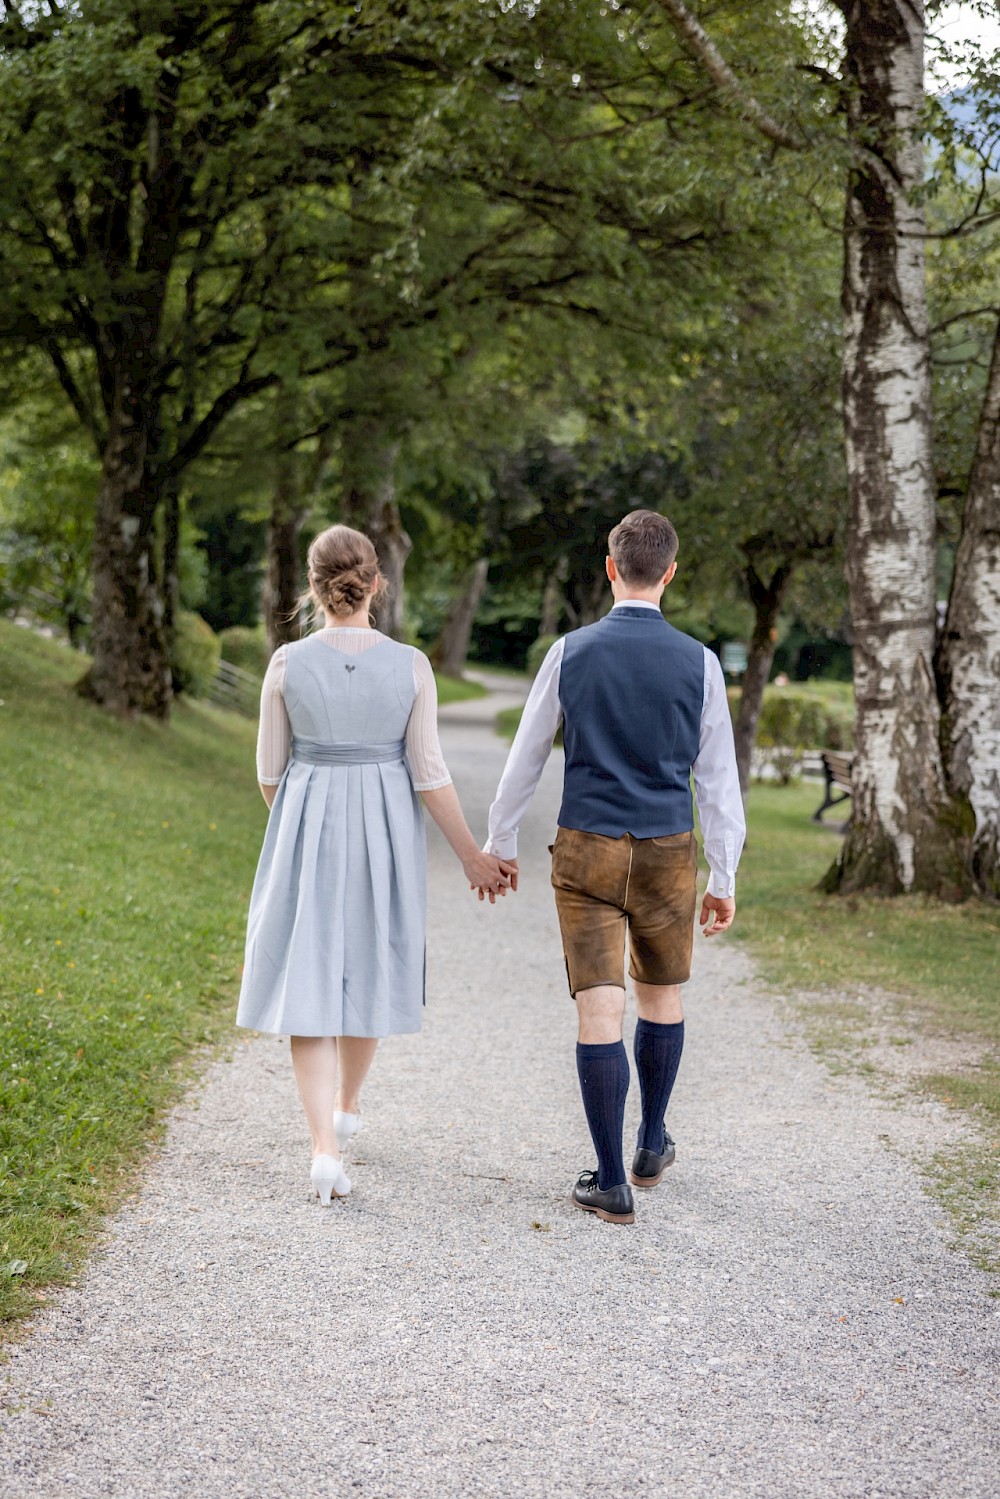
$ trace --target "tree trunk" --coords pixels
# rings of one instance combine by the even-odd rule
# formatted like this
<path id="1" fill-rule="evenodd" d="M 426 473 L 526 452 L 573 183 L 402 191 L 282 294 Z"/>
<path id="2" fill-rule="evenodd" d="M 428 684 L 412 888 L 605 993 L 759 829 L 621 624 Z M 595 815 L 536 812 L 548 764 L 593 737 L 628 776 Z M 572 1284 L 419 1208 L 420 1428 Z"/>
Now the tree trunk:
<path id="1" fill-rule="evenodd" d="M 304 511 L 295 487 L 292 455 L 285 453 L 278 465 L 267 537 L 265 578 L 262 599 L 262 610 L 269 647 L 272 653 L 279 646 L 299 639 L 302 635 L 299 600 L 301 586 L 299 548 Z"/>
<path id="2" fill-rule="evenodd" d="M 404 634 L 404 572 L 406 560 L 412 549 L 412 543 L 403 526 L 395 496 L 395 466 L 399 443 L 389 436 L 379 416 L 357 414 L 348 421 L 343 453 L 343 519 L 345 523 L 365 533 L 376 547 L 380 571 L 388 589 L 376 612 L 376 627 L 398 641 Z"/>
<path id="3" fill-rule="evenodd" d="M 125 397 L 116 401 L 110 433 L 104 452 L 96 511 L 93 556 L 93 599 L 92 666 L 79 685 L 79 691 L 112 712 L 131 715 L 144 712 L 165 720 L 169 715 L 172 698 L 171 674 L 156 567 L 154 523 L 159 497 L 149 470 L 147 430 L 133 380 L 120 383 Z"/>
<path id="4" fill-rule="evenodd" d="M 753 753 L 764 691 L 768 681 L 776 647 L 776 623 L 791 571 L 790 565 L 785 564 L 775 570 L 769 583 L 765 584 L 751 562 L 745 570 L 745 579 L 755 610 L 755 621 L 741 693 L 734 732 L 740 787 L 745 799 L 749 789 Z"/>
<path id="5" fill-rule="evenodd" d="M 463 573 L 451 602 L 439 637 L 431 653 L 431 659 L 436 669 L 447 675 L 460 678 L 464 671 L 476 612 L 486 586 L 489 558 L 481 558 Z"/>
<path id="6" fill-rule="evenodd" d="M 179 482 L 171 476 L 165 483 L 162 496 L 163 516 L 163 550 L 162 589 L 164 630 L 168 653 L 172 648 L 177 613 L 179 606 L 179 567 L 181 516 Z"/>
<path id="7" fill-rule="evenodd" d="M 301 639 L 305 622 L 299 601 L 302 588 L 300 556 L 301 530 L 321 482 L 329 453 L 328 442 L 322 438 L 310 460 L 296 449 L 301 420 L 296 388 L 282 381 L 275 391 L 272 420 L 274 439 L 274 484 L 266 547 L 266 566 L 262 597 L 262 612 L 269 646 L 272 653 L 278 646 Z"/>
<path id="8" fill-rule="evenodd" d="M 980 421 L 977 448 L 970 476 L 946 620 L 938 651 L 937 666 L 942 705 L 942 742 L 948 786 L 966 815 L 966 831 L 971 837 L 972 873 L 980 892 L 1000 899 L 1000 619 L 1000 327 L 998 323 L 988 384 Z"/>
<path id="9" fill-rule="evenodd" d="M 387 590 L 375 612 L 376 628 L 397 640 L 403 640 L 405 633 L 405 563 L 412 549 L 412 542 L 402 523 L 396 500 L 384 497 L 376 504 L 367 531 L 375 546 L 379 559 L 380 571 L 387 584 Z"/>
<path id="10" fill-rule="evenodd" d="M 923 174 L 920 121 L 923 104 L 923 5 L 909 0 L 840 0 L 847 22 L 845 71 L 850 88 L 848 126 L 856 157 L 848 188 L 845 222 L 843 401 L 851 523 L 847 546 L 847 571 L 855 642 L 856 740 L 853 814 L 840 859 L 824 883 L 833 890 L 875 889 L 889 894 L 917 889 L 953 897 L 963 888 L 964 872 L 945 787 L 939 745 L 939 712 L 932 667 L 934 638 L 935 498 L 931 443 L 931 385 L 925 295 L 923 210 L 917 195 Z"/>
<path id="11" fill-rule="evenodd" d="M 564 588 L 567 572 L 566 558 L 562 557 L 546 578 L 544 588 L 541 615 L 539 624 L 538 637 L 542 638 L 557 635 L 565 610 Z"/>
<path id="12" fill-rule="evenodd" d="M 105 291 L 100 300 L 108 319 L 101 323 L 92 311 L 88 320 L 107 421 L 93 547 L 93 663 L 79 689 L 113 712 L 168 718 L 172 699 L 172 677 L 156 559 L 155 520 L 165 481 L 160 462 L 162 388 L 158 381 L 159 343 L 169 277 L 183 222 L 183 208 L 192 179 L 173 150 L 172 135 L 181 74 L 175 68 L 161 74 L 158 115 L 149 115 L 138 87 L 119 87 L 103 106 L 108 129 L 98 182 L 92 190 L 86 252 L 99 260 Z M 149 145 L 142 167 L 135 153 L 143 139 Z"/>
<path id="13" fill-rule="evenodd" d="M 604 572 L 595 572 L 578 580 L 577 593 L 576 624 L 580 627 L 595 623 L 606 614 L 613 600 Z"/>

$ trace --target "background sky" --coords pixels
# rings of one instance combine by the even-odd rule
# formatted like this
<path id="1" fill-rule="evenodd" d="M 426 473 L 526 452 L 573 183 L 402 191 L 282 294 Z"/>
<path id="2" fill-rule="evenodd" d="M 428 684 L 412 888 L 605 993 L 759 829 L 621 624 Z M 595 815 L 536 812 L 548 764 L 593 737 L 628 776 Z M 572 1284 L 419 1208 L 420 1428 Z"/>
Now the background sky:
<path id="1" fill-rule="evenodd" d="M 987 8 L 992 13 L 982 17 L 969 3 L 949 3 L 930 22 L 929 30 L 935 35 L 939 35 L 953 48 L 978 41 L 984 53 L 1000 49 L 1000 6 L 992 5 Z M 933 56 L 934 50 L 932 41 L 929 48 L 932 77 L 950 87 L 959 86 L 965 81 L 961 64 L 945 64 Z"/>

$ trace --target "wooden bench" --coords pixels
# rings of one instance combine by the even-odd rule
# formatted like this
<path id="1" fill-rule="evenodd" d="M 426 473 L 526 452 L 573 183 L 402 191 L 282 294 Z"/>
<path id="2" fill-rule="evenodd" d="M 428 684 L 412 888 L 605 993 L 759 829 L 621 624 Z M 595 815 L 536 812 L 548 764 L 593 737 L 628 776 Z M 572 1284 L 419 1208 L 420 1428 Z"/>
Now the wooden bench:
<path id="1" fill-rule="evenodd" d="M 828 809 L 849 799 L 852 793 L 852 773 L 853 757 L 849 754 L 826 751 L 822 751 L 819 757 L 825 781 L 824 801 L 812 816 L 812 821 L 821 822 L 823 813 Z M 834 795 L 835 790 L 840 794 Z"/>

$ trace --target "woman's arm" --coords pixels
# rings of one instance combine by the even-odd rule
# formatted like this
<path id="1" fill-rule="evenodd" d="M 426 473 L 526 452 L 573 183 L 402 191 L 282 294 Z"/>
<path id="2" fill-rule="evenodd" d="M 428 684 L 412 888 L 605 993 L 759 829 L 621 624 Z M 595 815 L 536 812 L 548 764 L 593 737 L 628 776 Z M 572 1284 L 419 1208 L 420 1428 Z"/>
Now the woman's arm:
<path id="1" fill-rule="evenodd" d="M 491 903 L 495 903 L 496 895 L 505 895 L 508 887 L 517 890 L 517 866 L 480 850 L 467 824 L 454 784 L 421 792 L 425 806 L 460 861 L 471 888 L 478 888 L 480 901 L 487 895 Z"/>
<path id="2" fill-rule="evenodd" d="M 290 755 L 291 741 L 291 728 L 284 700 L 286 649 L 282 645 L 272 655 L 262 685 L 256 759 L 258 779 L 265 802 L 271 808 Z"/>

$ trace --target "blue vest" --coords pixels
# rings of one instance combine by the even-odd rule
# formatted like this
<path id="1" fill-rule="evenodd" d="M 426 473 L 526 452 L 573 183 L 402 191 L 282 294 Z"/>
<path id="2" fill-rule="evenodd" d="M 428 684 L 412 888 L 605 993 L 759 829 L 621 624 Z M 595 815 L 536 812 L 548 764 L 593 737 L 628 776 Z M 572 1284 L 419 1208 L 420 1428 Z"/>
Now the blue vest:
<path id="1" fill-rule="evenodd" d="M 699 751 L 705 672 L 703 646 L 669 625 L 658 611 L 621 606 L 597 623 L 566 636 L 559 683 L 565 751 L 564 795 L 557 823 L 561 826 L 618 838 L 627 832 L 641 839 L 693 830 L 690 771 Z"/>

